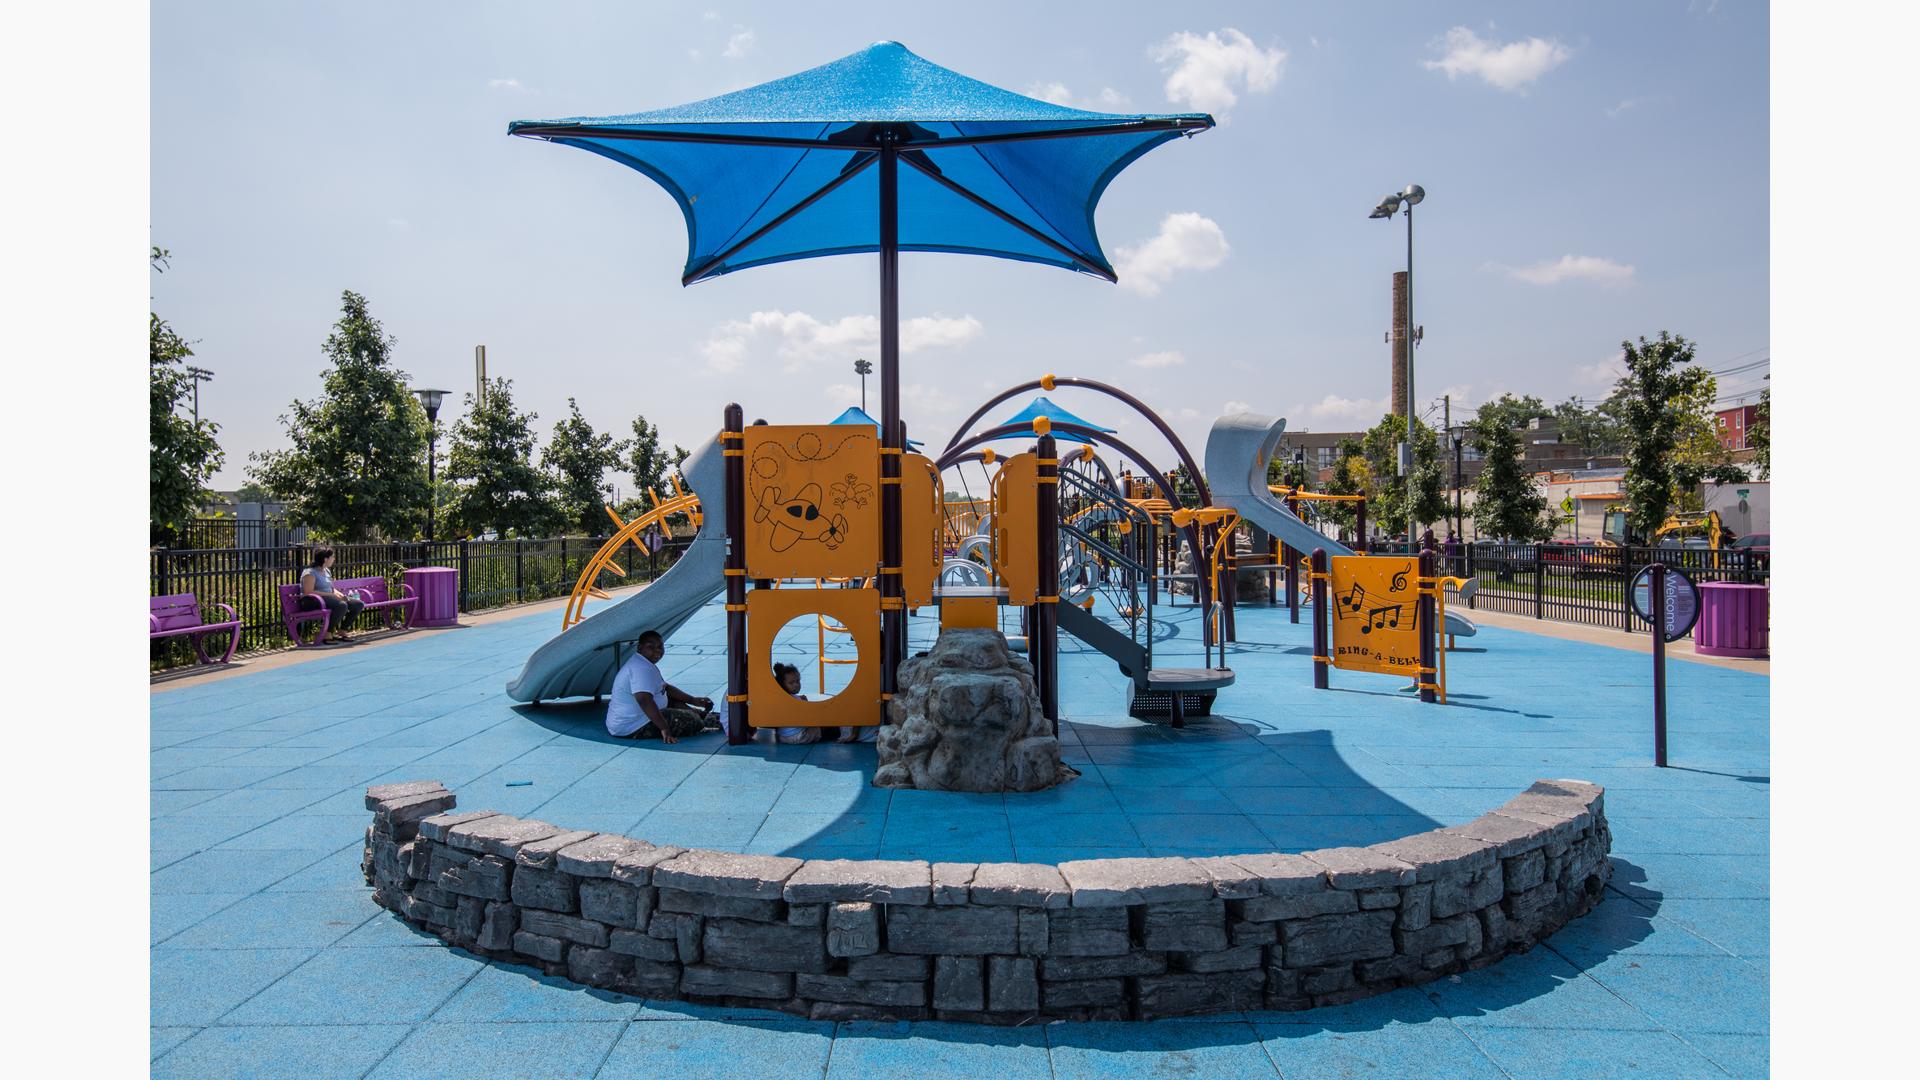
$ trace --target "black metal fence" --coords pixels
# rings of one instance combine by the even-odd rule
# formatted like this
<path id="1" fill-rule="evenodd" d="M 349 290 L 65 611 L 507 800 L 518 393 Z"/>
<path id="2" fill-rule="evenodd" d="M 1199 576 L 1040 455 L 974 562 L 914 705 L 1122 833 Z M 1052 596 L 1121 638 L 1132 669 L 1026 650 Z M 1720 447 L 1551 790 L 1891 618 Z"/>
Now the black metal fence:
<path id="1" fill-rule="evenodd" d="M 289 525 L 283 518 L 265 518 L 203 517 L 190 520 L 181 529 L 177 545 L 178 549 L 197 550 L 221 548 L 274 548 L 305 541 L 305 532 Z"/>
<path id="2" fill-rule="evenodd" d="M 406 569 L 435 566 L 459 570 L 459 609 L 469 612 L 568 595 L 588 563 L 608 537 L 561 537 L 544 539 L 335 544 L 334 578 L 384 577 L 397 582 Z M 222 621 L 221 602 L 233 606 L 244 625 L 240 646 L 242 653 L 291 647 L 283 622 L 278 586 L 297 583 L 318 544 L 297 544 L 279 547 L 153 549 L 150 553 L 150 596 L 193 593 L 208 621 Z M 608 588 L 650 581 L 671 566 L 691 542 L 691 530 L 685 536 L 665 537 L 658 551 L 649 552 L 628 543 L 612 562 L 621 576 L 605 573 L 597 585 Z M 150 664 L 155 671 L 191 661 L 191 651 L 184 636 L 153 642 Z"/>
<path id="3" fill-rule="evenodd" d="M 1475 543 L 1443 553 L 1442 564 L 1448 574 L 1479 582 L 1469 608 L 1642 632 L 1648 628 L 1632 616 L 1626 595 L 1631 578 L 1655 560 L 1680 570 L 1699 584 L 1720 581 L 1765 584 L 1771 579 L 1768 555 L 1760 550 L 1675 547 L 1605 547 L 1569 544 L 1536 544 L 1518 545 Z"/>

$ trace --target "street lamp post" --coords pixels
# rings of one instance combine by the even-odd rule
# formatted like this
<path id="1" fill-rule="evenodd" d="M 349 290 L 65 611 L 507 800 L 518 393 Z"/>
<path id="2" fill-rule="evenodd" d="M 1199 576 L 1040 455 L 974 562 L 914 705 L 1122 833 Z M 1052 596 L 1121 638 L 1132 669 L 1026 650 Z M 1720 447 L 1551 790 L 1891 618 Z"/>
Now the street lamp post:
<path id="1" fill-rule="evenodd" d="M 857 359 L 854 363 L 854 370 L 861 378 L 861 409 L 865 413 L 867 404 L 866 391 L 866 378 L 873 370 L 871 363 L 864 359 Z"/>
<path id="2" fill-rule="evenodd" d="M 1464 425 L 1458 425 L 1451 428 L 1450 432 L 1454 453 L 1454 475 L 1453 482 L 1455 498 L 1455 535 L 1464 544 L 1465 540 L 1462 501 L 1462 457 L 1464 438 L 1466 429 Z"/>
<path id="3" fill-rule="evenodd" d="M 1414 550 L 1414 540 L 1419 524 L 1416 520 L 1416 471 L 1412 463 L 1412 450 L 1415 445 L 1414 426 L 1415 378 L 1414 347 L 1418 336 L 1415 329 L 1413 301 L 1414 296 L 1412 207 L 1424 200 L 1425 192 L 1420 185 L 1410 184 L 1402 192 L 1385 196 L 1369 215 L 1370 219 L 1391 219 L 1396 211 L 1404 209 L 1407 225 L 1406 345 L 1406 411 L 1407 431 L 1400 455 L 1406 475 L 1407 491 L 1407 533 L 1410 553 Z"/>
<path id="4" fill-rule="evenodd" d="M 444 397 L 449 392 L 444 390 L 420 388 L 413 391 L 420 400 L 429 421 L 429 483 L 426 538 L 430 544 L 435 538 L 435 505 L 437 501 L 436 469 L 437 415 Z"/>

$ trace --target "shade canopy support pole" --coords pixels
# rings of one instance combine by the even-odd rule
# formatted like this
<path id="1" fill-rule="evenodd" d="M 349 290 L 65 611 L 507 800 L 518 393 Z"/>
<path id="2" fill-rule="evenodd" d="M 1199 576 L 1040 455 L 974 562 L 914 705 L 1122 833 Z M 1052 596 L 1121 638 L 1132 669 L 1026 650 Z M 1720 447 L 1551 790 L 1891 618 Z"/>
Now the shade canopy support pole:
<path id="1" fill-rule="evenodd" d="M 901 456 L 905 447 L 900 406 L 898 261 L 899 257 L 898 182 L 900 132 L 889 127 L 880 134 L 879 185 L 880 370 L 882 455 L 881 460 L 882 564 L 879 575 L 882 626 L 881 657 L 882 723 L 886 722 L 885 703 L 897 689 L 897 670 L 905 651 L 906 618 L 902 572 Z"/>

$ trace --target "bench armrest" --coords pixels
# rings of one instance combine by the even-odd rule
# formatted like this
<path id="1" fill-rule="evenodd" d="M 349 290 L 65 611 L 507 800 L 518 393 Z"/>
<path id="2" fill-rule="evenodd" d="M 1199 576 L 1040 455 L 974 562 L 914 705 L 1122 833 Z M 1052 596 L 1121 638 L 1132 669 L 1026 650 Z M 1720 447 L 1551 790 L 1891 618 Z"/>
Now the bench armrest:
<path id="1" fill-rule="evenodd" d="M 150 623 L 150 634 L 159 632 L 161 628 L 158 619 L 150 613 L 149 617 Z"/>
<path id="2" fill-rule="evenodd" d="M 215 605 L 225 611 L 228 622 L 238 622 L 239 618 L 235 609 L 232 605 L 222 602 L 217 602 Z"/>

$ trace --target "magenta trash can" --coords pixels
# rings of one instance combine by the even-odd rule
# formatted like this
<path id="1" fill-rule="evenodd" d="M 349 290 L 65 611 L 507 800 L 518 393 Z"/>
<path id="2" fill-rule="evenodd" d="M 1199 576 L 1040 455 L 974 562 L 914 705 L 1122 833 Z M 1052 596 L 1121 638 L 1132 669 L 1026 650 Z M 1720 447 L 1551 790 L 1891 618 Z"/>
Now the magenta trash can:
<path id="1" fill-rule="evenodd" d="M 403 571 L 404 583 L 411 587 L 418 598 L 413 626 L 417 628 L 458 626 L 458 571 L 452 568 L 438 567 L 423 567 Z"/>
<path id="2" fill-rule="evenodd" d="M 1766 658 L 1768 654 L 1769 588 L 1765 585 L 1722 582 L 1711 582 L 1700 585 L 1701 610 L 1694 634 L 1696 654 L 1742 658 Z"/>

